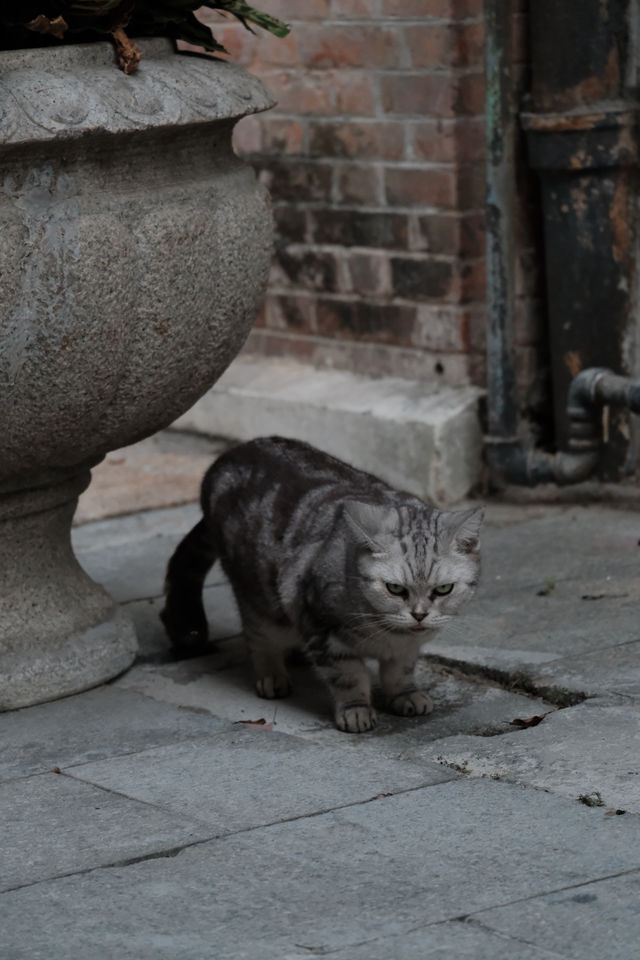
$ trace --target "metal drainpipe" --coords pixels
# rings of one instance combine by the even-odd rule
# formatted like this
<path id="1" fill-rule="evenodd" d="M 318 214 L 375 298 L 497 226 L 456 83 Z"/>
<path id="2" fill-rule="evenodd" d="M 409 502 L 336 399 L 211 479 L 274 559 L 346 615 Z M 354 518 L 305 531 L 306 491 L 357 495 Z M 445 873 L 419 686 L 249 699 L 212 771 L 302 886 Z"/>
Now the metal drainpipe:
<path id="1" fill-rule="evenodd" d="M 568 387 L 566 412 L 561 417 L 565 450 L 553 455 L 525 449 L 516 435 L 517 415 L 512 319 L 514 314 L 512 225 L 518 197 L 515 180 L 514 150 L 517 132 L 517 111 L 510 67 L 512 61 L 510 45 L 513 0 L 485 0 L 487 99 L 487 202 L 488 392 L 488 418 L 489 434 L 486 440 L 486 456 L 493 481 L 500 485 L 515 483 L 532 485 L 543 482 L 572 483 L 587 479 L 598 465 L 601 445 L 601 409 L 603 405 L 623 406 L 640 413 L 640 383 L 599 368 L 588 368 L 577 374 Z"/>

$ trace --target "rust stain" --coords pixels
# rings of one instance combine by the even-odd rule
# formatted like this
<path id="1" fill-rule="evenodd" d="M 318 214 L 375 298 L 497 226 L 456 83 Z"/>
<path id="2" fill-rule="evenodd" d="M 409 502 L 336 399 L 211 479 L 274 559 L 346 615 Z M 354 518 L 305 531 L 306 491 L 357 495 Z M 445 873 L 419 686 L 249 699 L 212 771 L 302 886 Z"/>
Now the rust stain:
<path id="1" fill-rule="evenodd" d="M 617 47 L 611 46 L 604 69 L 600 73 L 585 78 L 573 86 L 566 88 L 560 92 L 551 93 L 541 90 L 536 99 L 542 109 L 552 111 L 565 110 L 582 105 L 596 104 L 600 101 L 620 97 L 621 73 Z"/>
<path id="2" fill-rule="evenodd" d="M 580 148 L 570 159 L 569 166 L 570 169 L 581 169 L 591 167 L 593 162 L 591 155 L 584 148 Z"/>
<path id="3" fill-rule="evenodd" d="M 576 351 L 569 351 L 564 354 L 564 363 L 572 377 L 573 378 L 579 373 L 582 368 L 582 364 L 580 354 Z"/>
<path id="4" fill-rule="evenodd" d="M 629 187 L 628 178 L 624 176 L 619 176 L 610 209 L 609 216 L 613 238 L 612 251 L 616 263 L 629 263 L 632 240 L 630 219 L 629 215 L 630 205 Z"/>
<path id="5" fill-rule="evenodd" d="M 588 131 L 602 125 L 608 116 L 603 112 L 597 113 L 578 113 L 574 114 L 558 113 L 552 113 L 536 115 L 530 114 L 523 116 L 523 123 L 525 129 L 549 132 L 580 131 Z"/>

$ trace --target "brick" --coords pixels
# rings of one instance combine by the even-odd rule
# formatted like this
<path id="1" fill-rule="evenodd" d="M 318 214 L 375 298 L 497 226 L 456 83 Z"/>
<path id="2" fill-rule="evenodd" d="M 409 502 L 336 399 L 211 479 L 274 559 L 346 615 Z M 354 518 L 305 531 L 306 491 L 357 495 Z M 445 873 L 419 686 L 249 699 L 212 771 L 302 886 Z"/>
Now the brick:
<path id="1" fill-rule="evenodd" d="M 478 116 L 484 114 L 485 104 L 485 74 L 479 72 L 460 75 L 456 80 L 454 88 L 453 111 L 457 116 L 469 115 Z"/>
<path id="2" fill-rule="evenodd" d="M 460 210 L 484 208 L 486 193 L 486 170 L 484 164 L 475 164 L 458 169 L 458 195 L 457 204 Z"/>
<path id="3" fill-rule="evenodd" d="M 410 221 L 410 239 L 409 250 L 417 252 L 426 252 L 436 255 L 458 256 L 460 252 L 460 216 L 456 213 L 449 214 L 433 213 L 423 215 L 411 216 Z"/>
<path id="4" fill-rule="evenodd" d="M 483 9 L 483 0 L 382 0 L 382 16 L 399 17 L 411 19 L 420 19 L 426 17 L 437 19 L 456 19 L 469 18 L 482 15 Z"/>
<path id="5" fill-rule="evenodd" d="M 324 76 L 302 70 L 282 71 L 261 71 L 260 76 L 277 101 L 277 108 L 279 112 L 300 115 L 310 114 L 315 115 L 331 115 L 333 111 L 331 86 L 324 82 Z"/>
<path id="6" fill-rule="evenodd" d="M 472 352 L 484 352 L 486 348 L 487 314 L 486 306 L 483 304 L 480 306 L 465 307 L 465 314 L 467 318 L 468 338 L 468 349 Z"/>
<path id="7" fill-rule="evenodd" d="M 281 66 L 297 66 L 301 60 L 301 55 L 298 44 L 298 31 L 293 31 L 283 38 L 277 37 L 270 33 L 260 30 L 260 36 L 255 38 L 257 42 L 254 49 L 255 56 L 261 64 Z"/>
<path id="8" fill-rule="evenodd" d="M 288 23 L 300 20 L 323 20 L 329 17 L 331 12 L 331 0 L 306 0 L 302 3 L 297 0 L 265 0 L 263 8 L 271 15 Z"/>
<path id="9" fill-rule="evenodd" d="M 332 166 L 310 162 L 304 162 L 288 163 L 271 160 L 267 163 L 260 163 L 260 179 L 268 187 L 274 201 L 290 201 L 303 202 L 326 201 L 330 200 L 332 180 Z"/>
<path id="10" fill-rule="evenodd" d="M 450 295 L 453 289 L 454 275 L 453 264 L 448 261 L 425 258 L 391 257 L 391 264 L 393 291 L 395 296 L 410 299 L 433 299 L 444 298 Z"/>
<path id="11" fill-rule="evenodd" d="M 382 203 L 383 191 L 383 184 L 382 173 L 379 168 L 368 165 L 345 164 L 340 166 L 336 172 L 336 199 L 339 204 L 360 204 L 368 206 L 377 206 Z"/>
<path id="12" fill-rule="evenodd" d="M 486 251 L 486 225 L 484 213 L 482 212 L 461 217 L 460 224 L 460 235 L 459 252 L 460 256 L 473 258 L 484 256 Z"/>
<path id="13" fill-rule="evenodd" d="M 276 236 L 276 245 L 280 246 L 284 243 L 303 243 L 306 238 L 306 211 L 295 204 L 275 204 L 273 208 L 273 213 Z"/>
<path id="14" fill-rule="evenodd" d="M 411 345 L 437 352 L 447 352 L 466 351 L 468 347 L 468 315 L 458 308 L 446 307 L 429 304 L 423 304 L 418 308 L 416 322 L 411 340 Z"/>
<path id="15" fill-rule="evenodd" d="M 384 68 L 397 69 L 404 64 L 404 50 L 399 32 L 393 27 L 335 24 L 298 31 L 298 42 L 302 61 L 308 68 L 365 67 L 369 69 Z"/>
<path id="16" fill-rule="evenodd" d="M 331 0 L 331 14 L 333 18 L 340 19 L 369 19 L 377 17 L 378 0 Z"/>
<path id="17" fill-rule="evenodd" d="M 280 118 L 272 115 L 262 118 L 262 144 L 261 149 L 263 153 L 271 153 L 297 155 L 304 152 L 304 126 L 298 121 Z"/>
<path id="18" fill-rule="evenodd" d="M 461 162 L 468 163 L 479 160 L 484 160 L 485 154 L 485 130 L 484 117 L 465 117 L 455 121 L 456 156 Z"/>
<path id="19" fill-rule="evenodd" d="M 415 322 L 416 310 L 413 306 L 374 303 L 361 300 L 319 299 L 317 305 L 317 332 L 322 336 L 329 336 L 341 339 L 363 340 L 379 343 L 405 343 L 411 336 Z"/>
<path id="20" fill-rule="evenodd" d="M 456 205 L 457 178 L 456 171 L 446 168 L 416 168 L 390 167 L 385 169 L 385 185 L 387 201 L 390 205 L 407 206 L 435 206 L 449 209 Z"/>
<path id="21" fill-rule="evenodd" d="M 485 51 L 485 36 L 484 23 L 480 21 L 475 23 L 458 24 L 454 30 L 454 42 L 453 65 L 457 67 L 478 67 L 483 68 Z"/>
<path id="22" fill-rule="evenodd" d="M 409 144 L 407 158 L 437 163 L 458 162 L 467 164 L 484 159 L 485 145 L 484 118 L 463 117 L 447 119 L 428 119 L 417 121 L 408 121 L 407 132 Z"/>
<path id="23" fill-rule="evenodd" d="M 484 213 L 464 215 L 455 211 L 447 214 L 441 213 L 420 214 L 410 217 L 410 239 L 409 250 L 417 252 L 426 252 L 437 255 L 457 256 L 463 258 L 480 258 L 485 255 L 486 245 L 486 234 Z"/>
<path id="24" fill-rule="evenodd" d="M 448 74 L 427 74 L 415 72 L 413 73 L 383 74 L 380 79 L 382 107 L 385 113 L 403 116 L 414 116 L 449 117 L 455 115 L 460 98 L 460 94 Z"/>
<path id="25" fill-rule="evenodd" d="M 387 123 L 352 121 L 344 123 L 313 123 L 310 129 L 310 154 L 314 156 L 325 157 L 364 158 L 374 160 L 398 160 L 404 157 L 404 126 L 399 123 Z"/>
<path id="26" fill-rule="evenodd" d="M 315 299 L 311 297 L 291 295 L 276 295 L 270 293 L 265 303 L 266 327 L 270 329 L 292 331 L 300 333 L 312 333 L 315 328 Z"/>
<path id="27" fill-rule="evenodd" d="M 373 116 L 376 111 L 376 99 L 373 72 L 355 72 L 351 70 L 336 71 L 329 75 L 325 75 L 325 83 L 329 84 L 333 92 L 333 113 L 353 116 Z"/>
<path id="28" fill-rule="evenodd" d="M 360 246 L 387 249 L 406 249 L 408 242 L 408 218 L 404 215 L 389 213 L 372 213 L 354 210 L 327 210 L 310 211 L 310 238 L 320 244 L 333 244 L 347 246 Z"/>
<path id="29" fill-rule="evenodd" d="M 409 123 L 407 128 L 410 147 L 409 151 L 412 159 L 438 163 L 447 163 L 452 162 L 456 159 L 457 149 L 457 127 L 458 121 L 450 120 L 435 119 Z"/>
<path id="30" fill-rule="evenodd" d="M 405 40 L 409 52 L 411 67 L 424 68 L 446 67 L 452 65 L 455 46 L 453 29 L 450 24 L 440 23 L 425 23 L 423 24 L 413 24 L 405 29 Z"/>
<path id="31" fill-rule="evenodd" d="M 202 16 L 198 18 L 208 23 L 217 42 L 222 44 L 233 61 L 246 66 L 253 60 L 255 53 L 255 37 L 240 24 L 227 21 L 223 22 Z"/>
<path id="32" fill-rule="evenodd" d="M 433 23 L 425 22 L 421 24 L 412 24 L 405 29 L 406 42 L 412 67 L 428 69 L 454 67 L 482 66 L 484 61 L 484 28 L 482 22 L 464 23 Z"/>
<path id="33" fill-rule="evenodd" d="M 386 296 L 391 293 L 391 274 L 388 254 L 384 253 L 357 253 L 350 254 L 348 265 L 352 291 L 364 297 L 375 297 Z"/>
<path id="34" fill-rule="evenodd" d="M 276 266 L 279 277 L 294 286 L 309 290 L 331 292 L 339 290 L 338 273 L 336 258 L 333 253 L 314 249 L 302 249 L 284 248 L 277 251 Z"/>
<path id="35" fill-rule="evenodd" d="M 484 258 L 463 262 L 460 267 L 460 302 L 465 303 L 484 300 L 486 293 L 486 267 Z"/>

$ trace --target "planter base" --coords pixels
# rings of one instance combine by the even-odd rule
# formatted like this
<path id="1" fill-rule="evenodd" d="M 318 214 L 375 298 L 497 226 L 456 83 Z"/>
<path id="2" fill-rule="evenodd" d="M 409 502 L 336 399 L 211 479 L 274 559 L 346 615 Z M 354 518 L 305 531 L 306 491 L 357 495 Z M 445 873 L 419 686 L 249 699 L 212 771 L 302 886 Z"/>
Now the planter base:
<path id="1" fill-rule="evenodd" d="M 137 642 L 133 624 L 102 587 L 95 583 L 78 564 L 71 547 L 70 530 L 78 495 L 88 482 L 88 472 L 84 472 L 57 485 L 0 495 L 0 541 L 3 545 L 0 560 L 0 710 L 14 709 L 73 694 L 97 685 L 119 674 L 130 666 L 135 656 Z"/>

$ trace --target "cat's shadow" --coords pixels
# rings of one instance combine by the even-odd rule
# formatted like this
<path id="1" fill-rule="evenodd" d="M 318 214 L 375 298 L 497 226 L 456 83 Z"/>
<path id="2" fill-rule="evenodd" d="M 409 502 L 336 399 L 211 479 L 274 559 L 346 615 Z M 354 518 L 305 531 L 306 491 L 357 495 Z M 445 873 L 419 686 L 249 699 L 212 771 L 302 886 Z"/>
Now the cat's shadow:
<path id="1" fill-rule="evenodd" d="M 154 669 L 171 682 L 175 695 L 175 686 L 184 690 L 184 704 L 187 709 L 201 709 L 236 723 L 254 723 L 262 721 L 280 732 L 292 734 L 306 734 L 324 731 L 333 731 L 338 739 L 346 737 L 335 729 L 330 695 L 301 653 L 294 651 L 287 660 L 293 691 L 288 697 L 279 699 L 263 699 L 256 694 L 252 672 L 243 637 L 240 635 L 212 642 L 210 652 L 202 656 L 176 658 L 168 649 L 162 663 L 156 662 Z M 365 738 L 390 736 L 406 730 L 407 725 L 419 727 L 429 717 L 420 717 L 409 720 L 386 713 L 380 692 L 375 686 L 376 666 L 370 663 L 374 681 L 373 702 L 378 712 L 378 726 Z M 347 742 L 360 741 L 359 737 L 347 736 Z"/>

